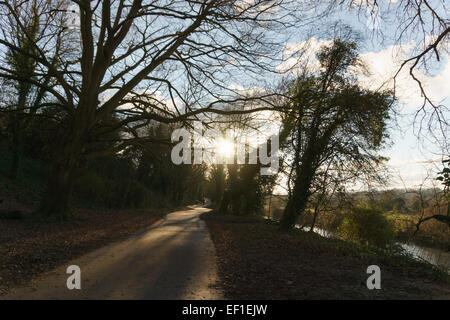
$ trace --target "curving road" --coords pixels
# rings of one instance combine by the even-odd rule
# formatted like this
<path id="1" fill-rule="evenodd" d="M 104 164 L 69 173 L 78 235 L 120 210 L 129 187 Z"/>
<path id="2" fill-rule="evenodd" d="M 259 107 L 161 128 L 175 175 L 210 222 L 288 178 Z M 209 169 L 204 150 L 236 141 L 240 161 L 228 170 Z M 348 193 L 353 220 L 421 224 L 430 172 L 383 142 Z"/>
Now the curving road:
<path id="1" fill-rule="evenodd" d="M 204 208 L 192 208 L 192 210 L 179 211 L 168 214 L 165 218 L 141 232 L 134 234 L 126 240 L 112 244 L 92 252 L 70 262 L 42 276 L 27 287 L 19 288 L 2 298 L 7 299 L 218 299 L 222 298 L 222 293 L 214 287 L 217 280 L 217 270 L 214 246 L 210 238 L 208 229 L 203 221 L 199 219 L 199 214 L 209 210 Z M 81 290 L 68 290 L 66 284 L 67 279 L 70 275 L 65 273 L 68 265 L 78 265 L 81 270 Z"/>

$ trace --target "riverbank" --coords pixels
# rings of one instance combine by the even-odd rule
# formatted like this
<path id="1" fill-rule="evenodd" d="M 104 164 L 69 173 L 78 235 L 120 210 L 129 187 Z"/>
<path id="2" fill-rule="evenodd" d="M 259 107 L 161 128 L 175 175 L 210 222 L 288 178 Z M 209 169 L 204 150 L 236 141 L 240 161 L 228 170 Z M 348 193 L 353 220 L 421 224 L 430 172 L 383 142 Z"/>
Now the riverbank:
<path id="1" fill-rule="evenodd" d="M 450 299 L 450 286 L 448 277 L 438 271 L 430 265 L 399 255 L 395 255 L 374 249 L 369 249 L 337 239 L 324 238 L 317 234 L 295 230 L 289 233 L 280 233 L 276 224 L 257 218 L 226 216 L 211 213 L 202 215 L 208 226 L 217 251 L 220 280 L 226 299 L 438 299 Z M 381 267 L 381 290 L 368 290 L 366 284 L 368 276 L 366 272 L 368 266 L 376 264 Z"/>
<path id="2" fill-rule="evenodd" d="M 415 234 L 417 222 L 420 220 L 420 215 L 392 214 L 386 214 L 386 216 L 393 226 L 396 233 L 396 240 L 400 242 L 406 242 L 411 241 L 418 245 L 442 250 L 446 251 L 450 251 L 450 233 L 447 225 L 446 224 L 433 219 L 427 221 L 421 225 L 419 231 Z"/>
<path id="3" fill-rule="evenodd" d="M 423 260 L 434 265 L 443 270 L 447 270 L 447 273 L 450 274 L 450 252 L 439 247 L 428 247 L 412 242 L 402 241 L 397 239 L 396 245 L 398 249 L 400 246 L 406 253 L 411 255 L 416 259 Z M 336 233 L 337 232 L 333 232 L 315 227 L 313 230 L 316 233 L 324 237 L 331 238 L 340 238 Z M 296 226 L 300 229 L 299 225 Z M 310 230 L 307 227 L 306 230 Z"/>
<path id="4" fill-rule="evenodd" d="M 446 224 L 435 220 L 430 220 L 422 224 L 419 231 L 415 235 L 417 221 L 420 219 L 419 215 L 414 215 L 386 213 L 384 214 L 395 231 L 395 240 L 402 243 L 407 242 L 412 242 L 418 245 L 446 251 L 450 250 L 450 233 Z M 326 230 L 329 232 L 336 234 L 338 228 L 341 224 L 344 217 L 343 213 L 330 212 L 320 214 L 317 220 L 316 227 Z M 309 226 L 311 223 L 311 214 L 301 218 L 303 218 L 302 222 L 309 230 Z"/>
<path id="5" fill-rule="evenodd" d="M 446 224 L 434 219 L 429 220 L 421 224 L 420 230 L 416 233 L 416 225 L 419 220 L 423 218 L 421 213 L 416 213 L 412 210 L 408 213 L 398 213 L 391 211 L 385 211 L 384 215 L 389 221 L 395 232 L 395 240 L 401 243 L 413 243 L 419 246 L 446 251 L 450 251 L 450 232 Z M 345 217 L 344 211 L 340 210 L 327 210 L 319 213 L 316 220 L 315 227 L 336 234 L 339 227 Z M 287 196 L 278 196 L 272 200 L 270 206 L 266 203 L 264 210 L 267 217 L 273 220 L 279 220 L 283 212 L 287 200 Z M 308 230 L 312 224 L 314 213 L 314 209 L 307 209 L 299 218 L 297 222 Z M 427 211 L 425 217 L 440 212 L 433 212 Z M 445 211 L 447 207 L 443 207 L 441 212 Z"/>

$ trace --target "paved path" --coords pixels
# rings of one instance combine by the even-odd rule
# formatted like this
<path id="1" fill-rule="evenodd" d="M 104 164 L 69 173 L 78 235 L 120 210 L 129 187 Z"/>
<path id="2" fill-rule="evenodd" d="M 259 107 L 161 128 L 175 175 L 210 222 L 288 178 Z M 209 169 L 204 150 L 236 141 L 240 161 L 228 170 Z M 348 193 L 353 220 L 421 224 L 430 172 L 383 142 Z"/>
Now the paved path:
<path id="1" fill-rule="evenodd" d="M 209 209 L 194 208 L 190 210 L 169 213 L 165 218 L 141 232 L 135 234 L 123 241 L 109 245 L 85 255 L 62 266 L 44 275 L 28 287 L 19 288 L 2 298 L 11 299 L 218 299 L 222 298 L 221 292 L 214 288 L 217 277 L 217 268 L 215 258 L 215 250 L 205 223 L 198 216 Z M 78 265 L 81 269 L 81 290 L 68 290 L 66 284 L 67 279 L 70 275 L 65 273 L 68 265 Z"/>

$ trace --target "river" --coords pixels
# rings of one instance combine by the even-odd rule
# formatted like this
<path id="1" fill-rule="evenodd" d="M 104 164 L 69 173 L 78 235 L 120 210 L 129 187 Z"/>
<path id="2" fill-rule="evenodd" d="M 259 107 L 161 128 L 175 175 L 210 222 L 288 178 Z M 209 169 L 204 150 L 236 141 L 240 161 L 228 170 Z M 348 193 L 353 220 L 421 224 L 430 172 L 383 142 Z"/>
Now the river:
<path id="1" fill-rule="evenodd" d="M 398 243 L 404 250 L 410 254 L 415 258 L 420 260 L 424 260 L 434 265 L 448 270 L 450 274 L 450 253 L 440 249 L 433 248 L 422 246 L 412 243 Z M 314 228 L 314 232 L 324 237 L 330 238 L 335 236 L 333 233 L 323 229 L 318 228 Z M 297 224 L 296 227 L 300 227 Z M 309 228 L 305 229 L 309 231 Z"/>

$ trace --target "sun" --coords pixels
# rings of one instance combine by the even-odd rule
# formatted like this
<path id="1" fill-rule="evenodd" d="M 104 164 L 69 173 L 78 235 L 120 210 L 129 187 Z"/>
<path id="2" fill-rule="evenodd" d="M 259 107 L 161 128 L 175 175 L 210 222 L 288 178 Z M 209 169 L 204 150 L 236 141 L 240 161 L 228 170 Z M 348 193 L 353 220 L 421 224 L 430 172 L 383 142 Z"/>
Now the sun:
<path id="1" fill-rule="evenodd" d="M 230 157 L 234 154 L 234 150 L 235 148 L 233 143 L 225 139 L 221 139 L 217 141 L 216 146 L 216 152 L 220 155 L 224 157 Z"/>

